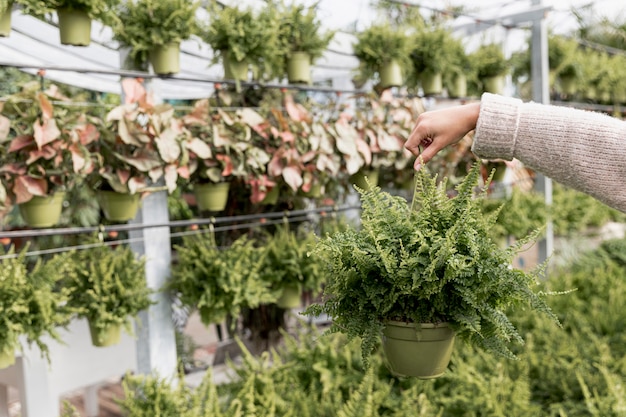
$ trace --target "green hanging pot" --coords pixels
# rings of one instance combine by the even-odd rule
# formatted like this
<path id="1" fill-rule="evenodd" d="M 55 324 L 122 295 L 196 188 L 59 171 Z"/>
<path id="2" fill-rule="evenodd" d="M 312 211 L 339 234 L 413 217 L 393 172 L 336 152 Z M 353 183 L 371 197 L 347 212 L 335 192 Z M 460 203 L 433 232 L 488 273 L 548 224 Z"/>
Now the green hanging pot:
<path id="1" fill-rule="evenodd" d="M 115 345 L 119 344 L 121 339 L 121 335 L 122 325 L 118 324 L 110 324 L 103 328 L 99 328 L 95 326 L 92 322 L 88 320 L 89 324 L 90 333 L 93 346 L 100 347 L 106 347 Z"/>
<path id="2" fill-rule="evenodd" d="M 448 96 L 452 98 L 462 98 L 467 97 L 467 79 L 465 74 L 460 73 L 454 75 L 447 86 Z"/>
<path id="3" fill-rule="evenodd" d="M 193 188 L 197 205 L 200 211 L 222 211 L 225 209 L 228 199 L 230 183 L 228 182 L 222 182 L 220 183 L 212 183 L 194 184 Z"/>
<path id="4" fill-rule="evenodd" d="M 11 27 L 12 6 L 10 2 L 8 7 L 5 11 L 0 13 L 0 37 L 10 37 Z"/>
<path id="5" fill-rule="evenodd" d="M 41 228 L 54 226 L 59 222 L 62 210 L 65 193 L 63 192 L 57 192 L 50 196 L 43 197 L 39 196 L 33 196 L 28 202 L 18 204 L 21 216 L 27 225 L 34 228 Z"/>
<path id="6" fill-rule="evenodd" d="M 354 174 L 350 176 L 350 183 L 355 185 L 361 189 L 366 190 L 370 188 L 368 185 L 367 179 L 372 186 L 377 186 L 379 178 L 379 169 L 362 169 Z"/>
<path id="7" fill-rule="evenodd" d="M 176 42 L 171 42 L 164 45 L 156 45 L 151 48 L 149 52 L 149 59 L 155 74 L 162 75 L 170 75 L 180 72 L 180 43 Z"/>
<path id="8" fill-rule="evenodd" d="M 505 75 L 496 75 L 498 76 L 485 77 L 482 79 L 483 87 L 483 91 L 486 92 L 496 94 L 502 94 L 504 90 L 505 84 Z"/>
<path id="9" fill-rule="evenodd" d="M 381 67 L 379 71 L 381 88 L 397 87 L 403 84 L 402 70 L 400 64 L 396 60 L 392 60 Z"/>
<path id="10" fill-rule="evenodd" d="M 99 190 L 97 193 L 98 201 L 106 219 L 110 221 L 125 222 L 135 218 L 140 204 L 140 194 L 134 194 L 120 193 L 113 191 L 107 191 Z"/>
<path id="11" fill-rule="evenodd" d="M 424 71 L 420 76 L 420 82 L 425 96 L 441 95 L 443 89 L 442 80 L 442 74 L 429 71 Z"/>
<path id="12" fill-rule="evenodd" d="M 1 351 L 0 354 L 0 369 L 3 369 L 8 367 L 14 364 L 15 362 L 15 354 L 14 350 L 11 350 L 7 351 Z"/>
<path id="13" fill-rule="evenodd" d="M 576 94 L 578 90 L 578 81 L 577 77 L 573 76 L 559 76 L 559 83 L 561 88 L 561 92 L 568 96 L 572 96 Z"/>
<path id="14" fill-rule="evenodd" d="M 301 293 L 300 288 L 296 285 L 288 285 L 283 288 L 282 293 L 276 303 L 278 307 L 285 309 L 298 308 L 301 304 Z"/>
<path id="15" fill-rule="evenodd" d="M 65 45 L 82 46 L 86 46 L 90 45 L 91 37 L 91 19 L 87 13 L 87 12 L 80 10 L 66 8 L 57 10 L 58 21 L 60 34 L 60 42 Z"/>
<path id="16" fill-rule="evenodd" d="M 224 70 L 224 79 L 230 80 L 247 81 L 248 76 L 249 64 L 245 61 L 236 61 L 231 55 L 229 51 L 222 51 L 223 62 Z"/>
<path id="17" fill-rule="evenodd" d="M 306 52 L 292 52 L 287 60 L 287 72 L 289 83 L 294 84 L 311 84 L 311 61 L 310 54 Z"/>
<path id="18" fill-rule="evenodd" d="M 445 323 L 434 324 L 428 323 L 420 324 L 418 329 L 414 323 L 409 323 L 394 321 L 388 321 L 383 330 L 382 343 L 388 367 L 392 373 L 398 376 L 416 377 L 422 379 L 430 379 L 440 377 L 447 369 L 454 346 L 455 332 Z"/>

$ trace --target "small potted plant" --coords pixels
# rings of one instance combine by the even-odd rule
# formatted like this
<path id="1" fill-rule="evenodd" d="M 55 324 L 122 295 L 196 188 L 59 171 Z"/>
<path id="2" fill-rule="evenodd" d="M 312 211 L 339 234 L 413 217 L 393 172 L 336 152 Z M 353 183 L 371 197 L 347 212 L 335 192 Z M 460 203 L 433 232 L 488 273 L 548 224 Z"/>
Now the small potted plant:
<path id="1" fill-rule="evenodd" d="M 537 274 L 512 268 L 511 263 L 514 254 L 533 237 L 520 241 L 514 247 L 502 248 L 491 237 L 491 227 L 497 218 L 483 215 L 479 198 L 474 194 L 480 178 L 480 164 L 475 164 L 470 172 L 456 188 L 456 196 L 451 197 L 445 180 L 440 183 L 423 169 L 416 174 L 416 186 L 412 203 L 374 187 L 368 191 L 360 190 L 362 203 L 361 224 L 359 229 L 352 228 L 320 238 L 313 252 L 319 255 L 327 267 L 323 302 L 311 305 L 305 312 L 311 315 L 328 314 L 332 320 L 331 330 L 346 333 L 350 338 L 361 337 L 363 356 L 366 360 L 382 335 L 383 347 L 392 372 L 399 375 L 434 378 L 445 373 L 456 335 L 484 349 L 509 358 L 515 357 L 508 345 L 512 342 L 523 343 L 522 337 L 507 316 L 510 307 L 523 305 L 546 314 L 558 323 L 557 319 L 544 300 L 544 292 L 534 290 L 538 283 Z M 424 344 L 417 341 L 430 341 Z"/>
<path id="2" fill-rule="evenodd" d="M 470 55 L 470 59 L 474 64 L 477 70 L 477 75 L 483 87 L 483 91 L 501 95 L 504 89 L 505 77 L 510 70 L 510 63 L 505 56 L 501 45 L 493 43 L 482 45 Z"/>
<path id="3" fill-rule="evenodd" d="M 142 68 L 146 62 L 150 62 L 155 73 L 162 75 L 174 74 L 180 72 L 180 43 L 185 40 L 190 39 L 192 35 L 197 33 L 196 11 L 199 3 L 192 0 L 130 0 L 121 3 L 116 10 L 117 20 L 112 24 L 113 34 L 113 39 L 119 42 L 121 46 L 130 48 L 129 57 L 133 60 L 135 67 Z"/>
<path id="4" fill-rule="evenodd" d="M 0 107 L 0 124 L 5 128 L 0 130 L 0 143 L 8 143 L 6 155 L 0 170 L 6 192 L 3 203 L 17 204 L 24 221 L 32 227 L 51 227 L 59 221 L 66 189 L 72 186 L 78 177 L 88 175 L 94 168 L 93 162 L 86 146 L 98 138 L 94 122 L 81 112 L 77 112 L 71 107 L 53 106 L 52 101 L 70 101 L 60 94 L 55 85 L 44 91 L 40 91 L 38 82 L 25 84 L 21 92 L 11 95 Z"/>
<path id="5" fill-rule="evenodd" d="M 377 75 L 380 86 L 385 88 L 403 85 L 403 75 L 410 66 L 410 61 L 409 57 L 411 45 L 409 36 L 401 30 L 394 28 L 387 24 L 375 24 L 357 34 L 357 40 L 354 46 L 354 53 L 360 63 L 358 76 L 360 80 L 367 80 Z"/>
<path id="6" fill-rule="evenodd" d="M 435 27 L 433 28 L 424 28 L 418 31 L 413 35 L 411 43 L 412 47 L 410 56 L 414 71 L 414 76 L 418 79 L 425 96 L 442 94 L 443 86 L 443 75 L 446 69 L 448 69 L 452 63 L 452 55 L 449 47 L 452 43 L 452 35 L 448 30 L 442 27 Z"/>
<path id="7" fill-rule="evenodd" d="M 0 310 L 2 317 L 0 324 L 0 369 L 5 368 L 13 364 L 15 360 L 15 352 L 23 348 L 20 339 L 23 335 L 27 343 L 37 345 L 44 356 L 48 356 L 48 347 L 45 342 L 44 335 L 60 342 L 60 336 L 57 331 L 58 326 L 66 326 L 72 314 L 66 304 L 67 298 L 66 290 L 59 287 L 64 263 L 61 259 L 56 257 L 49 261 L 45 262 L 38 260 L 33 267 L 29 268 L 25 256 L 25 251 L 16 256 L 3 259 L 0 263 Z"/>
<path id="8" fill-rule="evenodd" d="M 232 7 L 224 7 L 212 1 L 209 14 L 209 22 L 204 25 L 200 25 L 199 36 L 214 50 L 213 61 L 217 62 L 221 59 L 224 69 L 224 79 L 247 81 L 250 65 L 255 69 L 255 73 L 269 76 L 276 72 L 278 55 L 277 32 L 273 23 L 272 7 L 267 7 L 256 13 L 252 8 Z"/>
<path id="9" fill-rule="evenodd" d="M 71 266 L 67 268 L 62 284 L 68 293 L 67 305 L 74 311 L 77 318 L 85 318 L 88 322 L 93 345 L 99 347 L 105 347 L 119 343 L 122 329 L 133 335 L 131 320 L 153 303 L 151 296 L 152 291 L 148 288 L 145 275 L 145 262 L 137 257 L 128 246 L 118 246 L 114 248 L 103 244 L 91 248 L 72 252 L 67 255 Z"/>
<path id="10" fill-rule="evenodd" d="M 334 31 L 322 31 L 322 23 L 318 18 L 315 6 L 306 6 L 293 3 L 287 6 L 284 5 L 278 12 L 278 31 L 279 51 L 284 54 L 284 63 L 289 82 L 293 84 L 311 84 L 311 64 L 324 53 L 334 36 Z"/>

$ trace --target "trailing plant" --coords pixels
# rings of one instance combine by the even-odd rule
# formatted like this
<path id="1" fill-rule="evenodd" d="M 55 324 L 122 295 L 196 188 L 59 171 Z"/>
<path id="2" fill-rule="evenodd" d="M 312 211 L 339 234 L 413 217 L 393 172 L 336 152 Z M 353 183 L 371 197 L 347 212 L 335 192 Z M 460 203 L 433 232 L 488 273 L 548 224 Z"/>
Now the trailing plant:
<path id="1" fill-rule="evenodd" d="M 36 344 L 44 356 L 49 360 L 49 350 L 45 337 L 61 342 L 61 337 L 57 328 L 68 324 L 72 311 L 66 303 L 68 296 L 68 291 L 64 288 L 59 288 L 59 283 L 62 277 L 65 261 L 58 257 L 46 262 L 38 259 L 31 268 L 26 259 L 26 249 L 17 254 L 12 250 L 7 254 L 15 256 L 0 260 L 0 354 L 10 354 L 23 348 L 19 338 L 24 337 L 28 344 Z"/>
<path id="2" fill-rule="evenodd" d="M 145 274 L 145 263 L 143 259 L 138 259 L 133 251 L 127 246 L 118 246 L 114 248 L 102 243 L 91 248 L 77 251 L 70 252 L 67 256 L 71 266 L 65 273 L 65 277 L 62 282 L 63 287 L 68 291 L 68 306 L 76 311 L 76 316 L 87 319 L 94 328 L 103 330 L 111 326 L 121 326 L 130 334 L 134 334 L 131 319 L 136 317 L 138 313 L 148 308 L 153 302 L 151 297 L 152 291 L 147 285 Z"/>
<path id="3" fill-rule="evenodd" d="M 425 72 L 438 73 L 442 73 L 448 68 L 452 61 L 452 56 L 449 48 L 453 41 L 452 35 L 450 31 L 443 27 L 435 27 L 431 28 L 422 28 L 418 29 L 411 39 L 412 48 L 410 54 L 410 56 L 414 71 L 419 74 Z"/>
<path id="4" fill-rule="evenodd" d="M 202 322 L 206 325 L 220 322 L 229 316 L 236 317 L 244 307 L 254 308 L 261 304 L 271 302 L 273 298 L 268 283 L 261 280 L 260 275 L 266 253 L 254 245 L 254 241 L 244 235 L 235 241 L 229 248 L 218 249 L 212 233 L 184 238 L 182 244 L 175 246 L 178 256 L 178 262 L 172 267 L 172 276 L 166 287 L 179 297 L 183 305 L 197 309 Z"/>
<path id="5" fill-rule="evenodd" d="M 477 74 L 478 78 L 483 78 L 504 75 L 510 70 L 510 64 L 504 55 L 501 45 L 495 44 L 486 44 L 480 46 L 477 50 L 470 54 L 470 60 L 473 62 L 477 69 Z"/>
<path id="6" fill-rule="evenodd" d="M 523 339 L 506 314 L 507 308 L 525 306 L 547 315 L 558 325 L 558 320 L 544 300 L 545 292 L 533 289 L 538 285 L 538 271 L 529 273 L 509 267 L 513 256 L 537 235 L 531 235 L 509 248 L 501 248 L 492 238 L 491 230 L 497 216 L 483 216 L 480 200 L 474 194 L 479 181 L 480 164 L 475 164 L 470 172 L 456 188 L 456 196 L 449 198 L 445 178 L 440 184 L 423 169 L 418 172 L 413 200 L 410 205 L 406 199 L 392 196 L 375 186 L 368 191 L 359 190 L 362 202 L 361 227 L 325 237 L 319 240 L 314 250 L 328 266 L 323 302 L 311 305 L 304 313 L 315 316 L 327 313 L 333 320 L 330 331 L 346 333 L 349 338 L 360 337 L 365 360 L 371 353 L 387 320 L 421 323 L 449 323 L 460 337 L 479 347 L 508 358 L 516 358 L 510 347 L 511 343 L 523 344 Z M 479 196 L 485 197 L 485 187 Z"/>
<path id="7" fill-rule="evenodd" d="M 179 43 L 190 38 L 197 33 L 196 11 L 200 3 L 193 0 L 128 0 L 120 3 L 116 11 L 117 20 L 112 24 L 113 34 L 113 39 L 119 42 L 121 46 L 130 48 L 130 57 L 141 67 L 143 63 L 147 62 L 148 52 L 155 46 L 162 46 L 172 43 Z"/>

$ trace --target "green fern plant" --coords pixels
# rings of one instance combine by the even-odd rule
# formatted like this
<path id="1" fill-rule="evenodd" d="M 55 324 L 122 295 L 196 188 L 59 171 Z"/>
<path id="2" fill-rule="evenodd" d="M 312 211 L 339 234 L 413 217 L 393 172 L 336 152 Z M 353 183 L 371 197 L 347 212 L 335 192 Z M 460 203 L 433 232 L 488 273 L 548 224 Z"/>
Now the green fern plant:
<path id="1" fill-rule="evenodd" d="M 313 252 L 320 256 L 327 268 L 324 303 L 310 305 L 304 314 L 315 315 L 327 314 L 333 319 L 330 331 L 344 331 L 350 338 L 361 337 L 364 360 L 370 355 L 386 322 L 390 320 L 420 323 L 448 322 L 461 338 L 489 351 L 510 358 L 516 357 L 509 347 L 512 343 L 523 344 L 523 339 L 507 315 L 507 308 L 525 306 L 549 316 L 556 324 L 560 323 L 544 300 L 544 292 L 535 290 L 540 270 L 528 273 L 510 267 L 514 255 L 537 235 L 531 235 L 508 248 L 502 248 L 490 237 L 497 213 L 491 216 L 483 216 L 480 199 L 486 194 L 487 186 L 477 196 L 475 191 L 479 183 L 479 167 L 476 162 L 470 172 L 456 188 L 456 196 L 449 198 L 445 179 L 439 183 L 423 169 L 416 174 L 416 187 L 412 203 L 401 197 L 393 196 L 374 186 L 370 191 L 359 190 L 362 202 L 361 227 L 330 235 L 319 240 Z"/>

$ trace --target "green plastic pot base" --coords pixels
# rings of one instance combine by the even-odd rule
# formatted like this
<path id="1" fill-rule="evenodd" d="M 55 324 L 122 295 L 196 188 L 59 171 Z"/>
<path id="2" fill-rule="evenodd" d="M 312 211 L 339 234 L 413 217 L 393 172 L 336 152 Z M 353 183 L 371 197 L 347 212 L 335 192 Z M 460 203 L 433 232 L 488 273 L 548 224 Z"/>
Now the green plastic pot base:
<path id="1" fill-rule="evenodd" d="M 283 289 L 283 292 L 277 301 L 277 306 L 284 309 L 296 308 L 300 306 L 301 302 L 301 293 L 299 287 L 294 287 L 288 286 Z"/>
<path id="2" fill-rule="evenodd" d="M 467 97 L 467 80 L 465 74 L 457 74 L 451 81 L 447 88 L 448 92 L 448 96 L 452 98 L 460 98 Z"/>
<path id="3" fill-rule="evenodd" d="M 231 59 L 229 51 L 223 51 L 222 54 L 223 59 L 224 75 L 224 79 L 229 80 L 233 80 L 246 81 L 248 77 L 249 66 L 247 62 L 243 61 L 238 61 Z"/>
<path id="4" fill-rule="evenodd" d="M 425 96 L 429 96 L 438 95 L 442 93 L 443 88 L 442 77 L 441 73 L 422 73 L 420 79 L 421 85 Z"/>
<path id="5" fill-rule="evenodd" d="M 486 77 L 482 79 L 483 87 L 483 91 L 486 92 L 496 94 L 502 94 L 504 90 L 505 82 L 505 76 L 495 76 L 493 77 Z"/>
<path id="6" fill-rule="evenodd" d="M 59 23 L 60 39 L 62 44 L 66 45 L 81 46 L 89 46 L 91 39 L 91 20 L 86 12 L 70 9 L 61 9 L 57 11 Z"/>
<path id="7" fill-rule="evenodd" d="M 194 192 L 197 204 L 200 211 L 223 211 L 225 208 L 228 200 L 229 184 L 228 182 L 221 183 L 194 184 Z"/>
<path id="8" fill-rule="evenodd" d="M 287 61 L 287 73 L 289 82 L 293 84 L 311 84 L 310 54 L 303 52 L 293 52 Z"/>
<path id="9" fill-rule="evenodd" d="M 121 339 L 121 325 L 111 325 L 104 329 L 99 329 L 94 326 L 89 321 L 89 326 L 91 338 L 93 346 L 100 347 L 106 347 L 119 344 Z"/>
<path id="10" fill-rule="evenodd" d="M 99 191 L 97 193 L 100 206 L 106 219 L 110 221 L 125 222 L 134 219 L 138 210 L 140 202 L 140 194 L 129 194 L 119 193 L 112 191 Z"/>
<path id="11" fill-rule="evenodd" d="M 0 13 L 0 37 L 8 37 L 10 36 L 11 28 L 11 10 L 7 10 L 6 12 L 2 13 Z"/>
<path id="12" fill-rule="evenodd" d="M 383 331 L 382 343 L 388 367 L 394 375 L 406 377 L 416 377 L 422 379 L 431 379 L 439 377 L 444 374 L 449 364 L 454 345 L 455 332 L 444 323 L 434 325 L 429 323 L 421 324 L 419 329 L 416 329 L 415 324 L 391 321 L 387 323 Z"/>
<path id="13" fill-rule="evenodd" d="M 350 183 L 355 185 L 359 188 L 364 190 L 368 190 L 369 188 L 368 184 L 365 177 L 373 187 L 378 185 L 379 174 L 378 170 L 362 170 L 350 176 Z"/>
<path id="14" fill-rule="evenodd" d="M 14 351 L 10 351 L 12 352 L 4 352 L 0 353 L 0 369 L 4 369 L 14 364 L 15 362 L 15 355 Z"/>
<path id="15" fill-rule="evenodd" d="M 382 67 L 379 72 L 380 80 L 381 88 L 397 87 L 403 84 L 402 70 L 400 64 L 395 61 L 391 61 Z"/>
<path id="16" fill-rule="evenodd" d="M 161 75 L 169 75 L 178 73 L 180 70 L 180 45 L 177 43 L 169 43 L 169 44 L 153 47 L 149 52 L 149 60 L 155 73 Z"/>
<path id="17" fill-rule="evenodd" d="M 19 210 L 22 218 L 27 225 L 34 228 L 42 228 L 54 226 L 58 223 L 61 215 L 65 193 L 61 192 L 57 192 L 52 196 L 45 197 L 37 196 L 33 196 L 32 199 L 27 202 L 19 204 Z"/>

